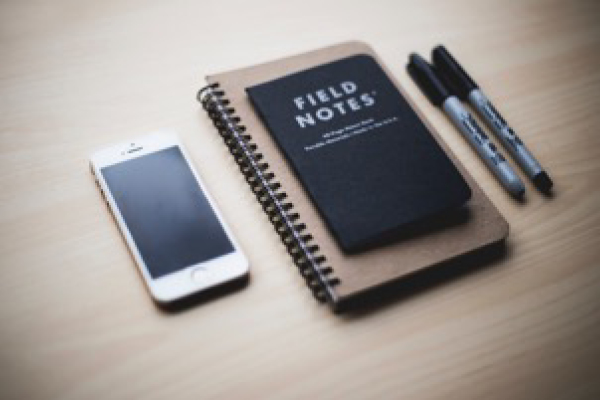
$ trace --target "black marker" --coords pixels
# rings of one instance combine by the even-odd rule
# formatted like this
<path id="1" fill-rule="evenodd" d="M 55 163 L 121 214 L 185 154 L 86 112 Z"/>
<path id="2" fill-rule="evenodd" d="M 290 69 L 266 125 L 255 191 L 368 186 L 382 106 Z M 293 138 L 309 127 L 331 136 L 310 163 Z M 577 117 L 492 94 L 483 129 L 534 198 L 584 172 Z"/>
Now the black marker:
<path id="1" fill-rule="evenodd" d="M 522 182 L 503 156 L 497 151 L 496 147 L 485 134 L 470 114 L 462 105 L 459 99 L 451 93 L 439 77 L 433 67 L 417 54 L 411 54 L 407 68 L 410 75 L 428 98 L 433 105 L 441 107 L 496 177 L 510 194 L 518 198 L 523 196 L 525 189 Z"/>
<path id="2" fill-rule="evenodd" d="M 548 193 L 553 184 L 548 175 L 518 137 L 472 79 L 461 66 L 443 46 L 438 46 L 432 52 L 433 63 L 442 77 L 462 100 L 468 100 L 494 132 L 506 149 L 534 183 L 540 191 Z"/>

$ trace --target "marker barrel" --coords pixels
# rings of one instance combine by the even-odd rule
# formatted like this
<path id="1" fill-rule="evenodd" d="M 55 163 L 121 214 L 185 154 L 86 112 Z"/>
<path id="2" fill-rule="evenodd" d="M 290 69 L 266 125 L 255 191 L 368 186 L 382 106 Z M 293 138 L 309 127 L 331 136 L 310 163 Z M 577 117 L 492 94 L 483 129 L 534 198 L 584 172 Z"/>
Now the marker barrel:
<path id="1" fill-rule="evenodd" d="M 544 172 L 542 167 L 535 158 L 528 150 L 520 139 L 483 93 L 478 89 L 474 89 L 469 93 L 468 98 L 469 102 L 478 113 L 486 122 L 487 124 L 494 132 L 503 145 L 513 158 L 530 178 L 534 179 Z"/>
<path id="2" fill-rule="evenodd" d="M 522 197 L 525 191 L 524 185 L 518 176 L 503 156 L 498 151 L 496 147 L 482 130 L 467 110 L 462 105 L 459 99 L 454 96 L 450 96 L 444 102 L 442 106 L 443 109 L 457 128 L 463 135 L 491 171 L 511 195 L 518 198 Z"/>

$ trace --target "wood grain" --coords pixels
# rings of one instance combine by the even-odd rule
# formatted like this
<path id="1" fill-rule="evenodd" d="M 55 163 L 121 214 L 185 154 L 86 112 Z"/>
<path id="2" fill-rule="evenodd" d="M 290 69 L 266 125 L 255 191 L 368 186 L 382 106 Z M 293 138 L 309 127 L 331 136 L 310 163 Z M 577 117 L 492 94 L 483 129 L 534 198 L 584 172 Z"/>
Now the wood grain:
<path id="1" fill-rule="evenodd" d="M 287 2 L 110 1 L 60 1 L 1 2 L 0 23 L 1 62 L 0 180 L 0 397 L 8 399 L 232 398 L 591 399 L 600 398 L 600 264 L 600 136 L 597 131 L 600 124 L 600 4 L 593 1 L 452 1 Z M 490 267 L 444 280 L 434 287 L 388 301 L 370 311 L 339 317 L 314 302 L 221 142 L 193 98 L 205 74 L 241 67 L 352 39 L 360 39 L 372 45 L 400 83 L 511 224 L 508 256 Z M 90 177 L 87 156 L 98 148 L 159 128 L 176 129 L 253 264 L 249 287 L 177 313 L 163 313 L 152 304 L 123 242 Z M 527 203 L 519 204 L 510 199 L 439 111 L 430 106 L 403 69 L 410 51 L 426 54 L 438 43 L 443 43 L 460 58 L 556 181 L 555 197 L 545 199 L 528 184 Z"/>

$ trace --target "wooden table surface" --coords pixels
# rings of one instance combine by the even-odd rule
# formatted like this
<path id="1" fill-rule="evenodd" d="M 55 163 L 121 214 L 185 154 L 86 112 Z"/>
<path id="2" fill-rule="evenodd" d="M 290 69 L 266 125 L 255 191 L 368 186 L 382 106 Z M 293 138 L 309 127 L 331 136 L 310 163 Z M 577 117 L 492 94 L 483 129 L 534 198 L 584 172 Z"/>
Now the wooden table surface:
<path id="1" fill-rule="evenodd" d="M 331 399 L 600 399 L 600 29 L 600 4 L 596 1 L 360 1 L 356 2 L 170 1 L 4 1 L 0 4 L 1 88 L 0 175 L 0 399 L 224 398 Z M 507 256 L 487 268 L 477 269 L 361 313 L 339 316 L 315 303 L 194 97 L 206 74 L 245 66 L 351 39 L 370 43 L 511 224 Z M 88 156 L 97 149 L 160 128 L 176 129 L 252 263 L 252 278 L 248 287 L 177 313 L 164 313 L 151 302 L 118 230 L 107 211 L 89 173 Z M 510 199 L 439 110 L 430 105 L 408 77 L 404 66 L 411 51 L 427 54 L 438 43 L 445 43 L 463 62 L 556 181 L 555 197 L 545 198 L 527 183 L 527 201 L 522 205 Z"/>

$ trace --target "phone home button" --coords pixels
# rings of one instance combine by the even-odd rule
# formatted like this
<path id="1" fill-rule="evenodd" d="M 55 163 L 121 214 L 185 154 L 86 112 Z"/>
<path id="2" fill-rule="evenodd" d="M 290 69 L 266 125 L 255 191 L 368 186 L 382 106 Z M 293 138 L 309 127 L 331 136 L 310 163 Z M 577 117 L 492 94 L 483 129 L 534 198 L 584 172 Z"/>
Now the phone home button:
<path id="1" fill-rule="evenodd" d="M 191 274 L 192 278 L 195 282 L 202 282 L 206 280 L 208 278 L 209 274 L 205 267 L 199 267 L 195 269 L 194 269 Z"/>

